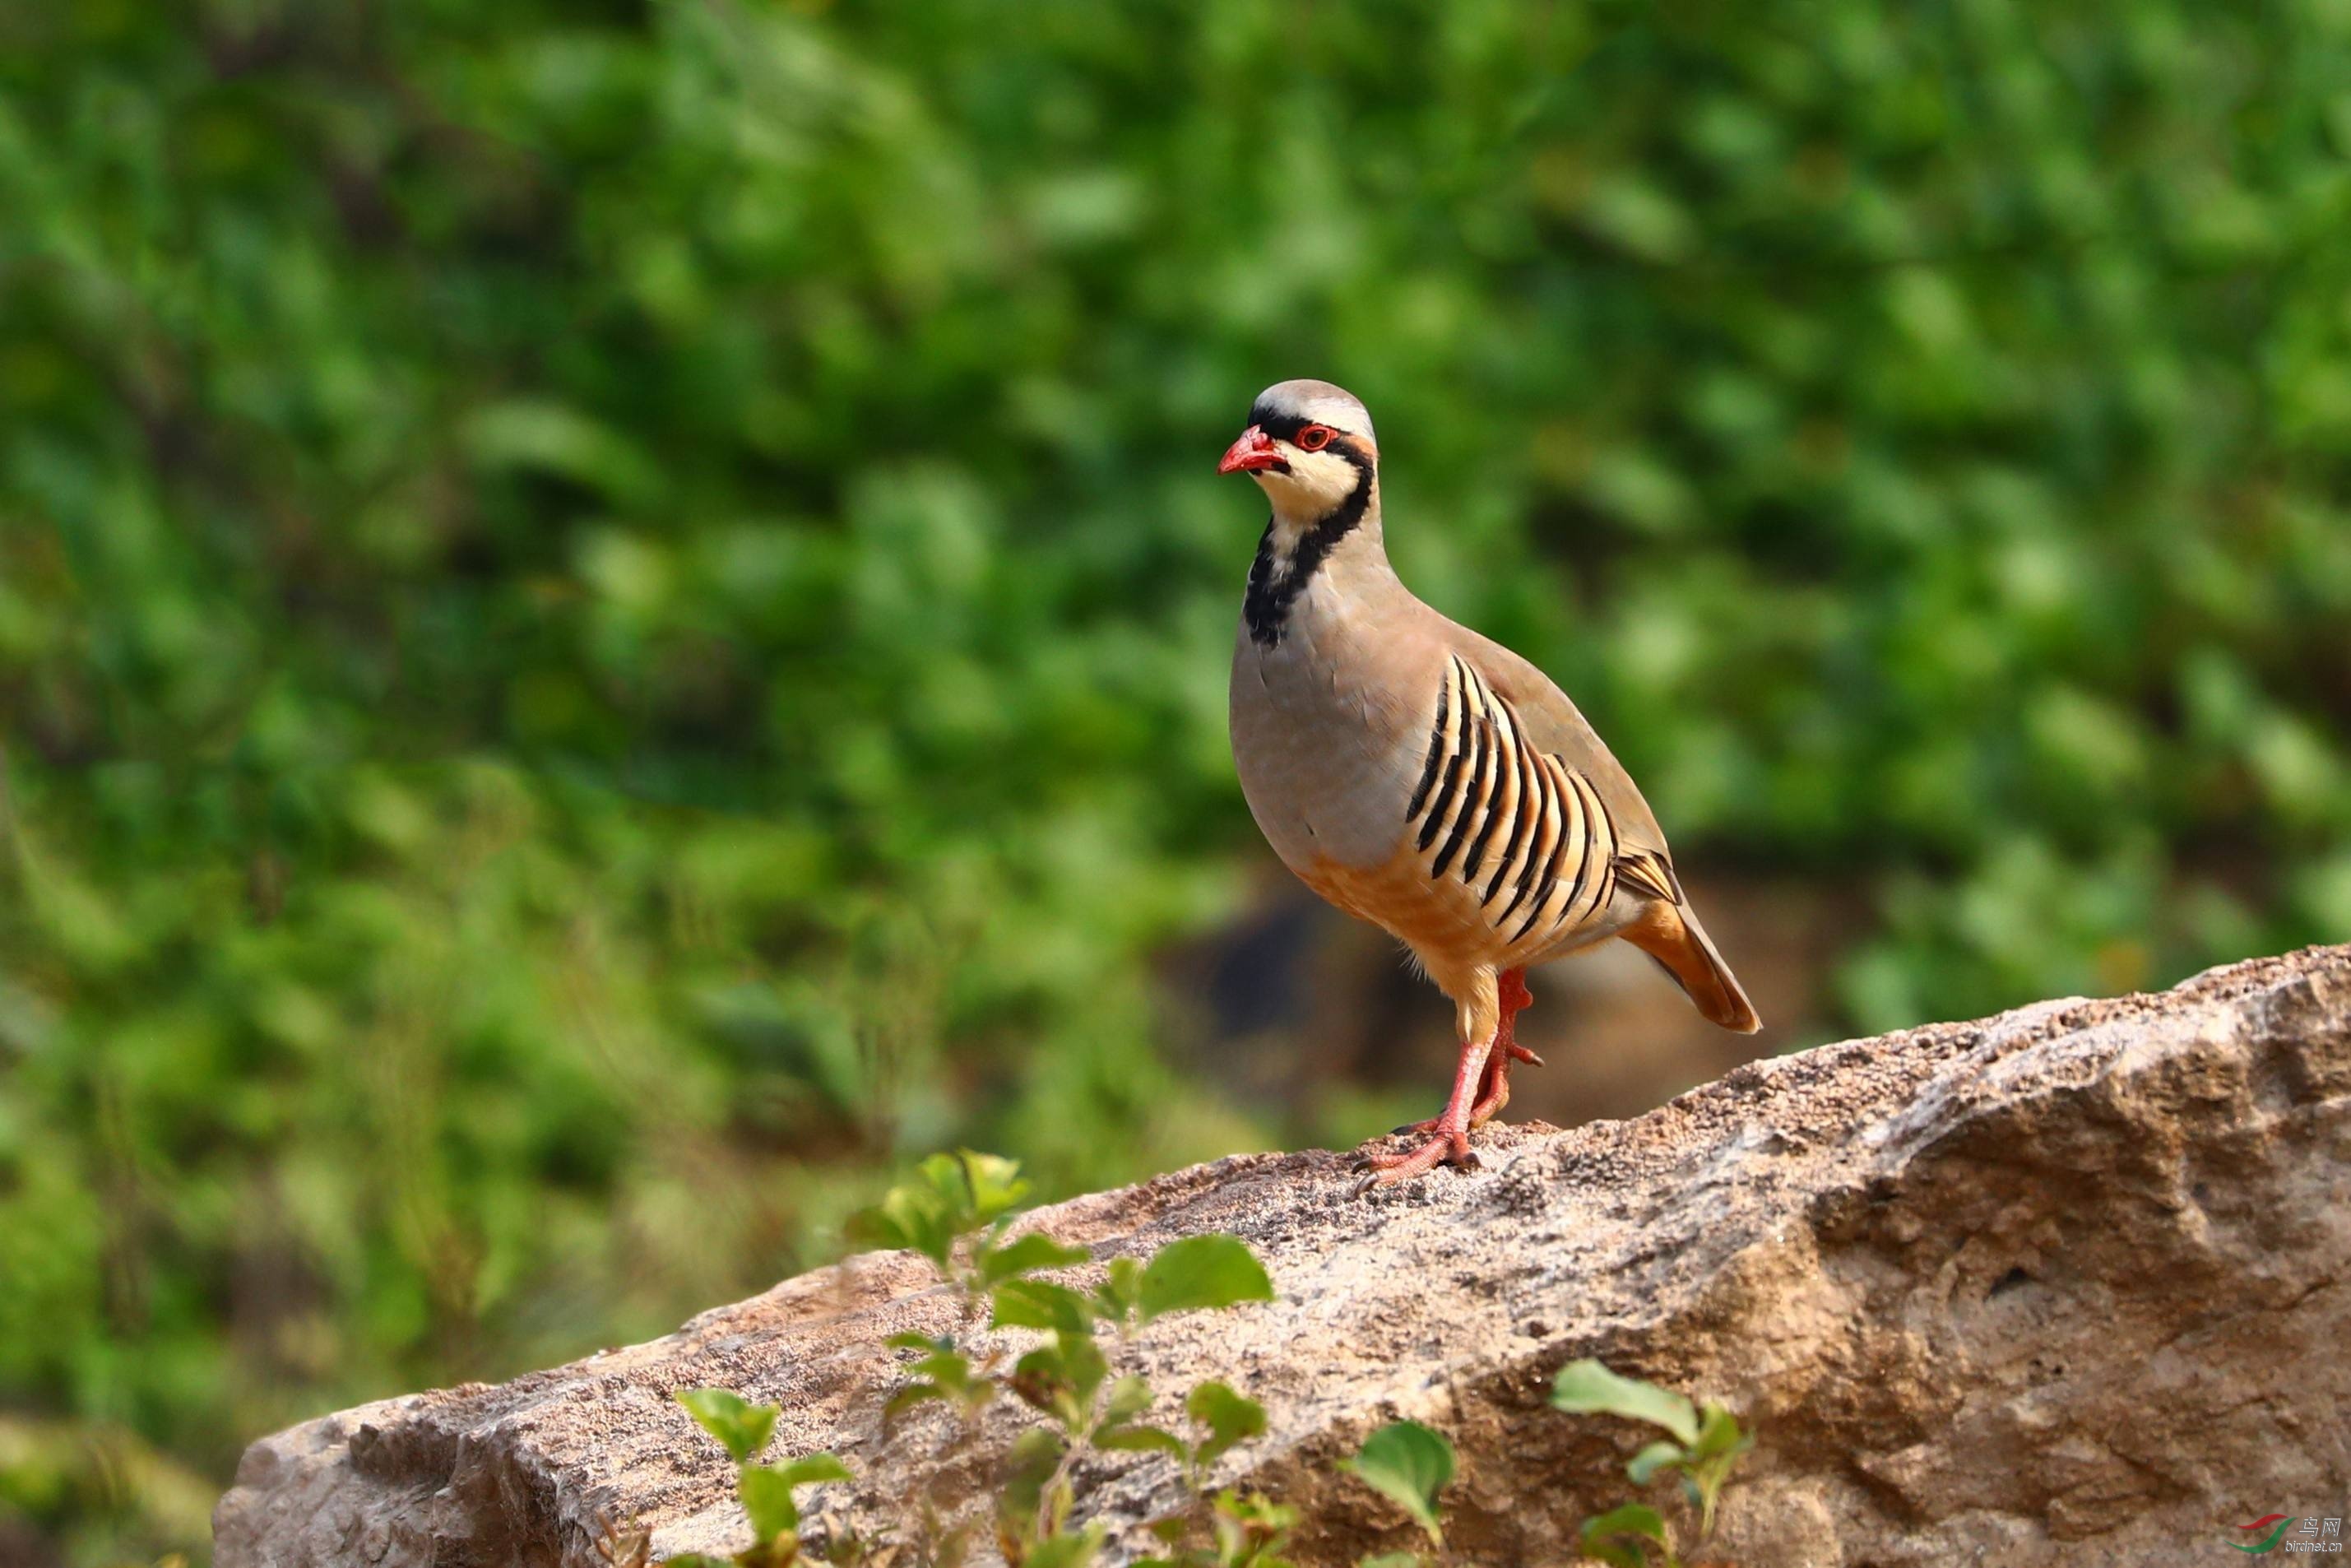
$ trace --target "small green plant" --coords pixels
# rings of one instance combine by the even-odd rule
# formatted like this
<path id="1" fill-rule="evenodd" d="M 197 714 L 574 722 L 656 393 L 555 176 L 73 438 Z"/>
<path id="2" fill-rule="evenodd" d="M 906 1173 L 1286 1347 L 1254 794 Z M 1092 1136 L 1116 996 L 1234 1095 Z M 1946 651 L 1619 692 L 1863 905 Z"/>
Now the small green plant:
<path id="1" fill-rule="evenodd" d="M 1697 1546 L 1703 1547 L 1711 1539 L 1719 1496 L 1733 1469 L 1755 1441 L 1726 1407 L 1711 1402 L 1697 1407 L 1682 1395 L 1615 1374 L 1596 1360 L 1570 1363 L 1557 1375 L 1552 1396 L 1553 1406 L 1569 1412 L 1614 1415 L 1661 1427 L 1670 1436 L 1645 1446 L 1627 1464 L 1627 1477 L 1638 1487 L 1671 1473 L 1679 1479 L 1687 1500 L 1698 1517 Z M 1646 1503 L 1629 1502 L 1583 1521 L 1580 1542 L 1585 1555 L 1618 1568 L 1645 1568 L 1653 1547 L 1666 1568 L 1678 1568 L 1682 1562 L 1662 1512 Z"/>
<path id="2" fill-rule="evenodd" d="M 1289 1560 L 1280 1555 L 1299 1521 L 1298 1511 L 1254 1492 L 1243 1496 L 1226 1489 L 1211 1503 L 1210 1539 L 1206 1544 L 1183 1546 L 1187 1521 L 1180 1518 L 1161 1522 L 1156 1529 L 1176 1554 L 1140 1560 L 1135 1568 L 1293 1568 Z"/>
<path id="3" fill-rule="evenodd" d="M 1090 1253 L 1034 1231 L 1011 1237 L 1017 1208 L 1028 1189 L 1012 1161 L 966 1152 L 926 1159 L 911 1179 L 851 1221 L 853 1240 L 917 1251 L 964 1297 L 966 1321 L 1047 1335 L 1007 1366 L 1000 1343 L 976 1356 L 956 1335 L 900 1334 L 890 1344 L 918 1353 L 908 1383 L 889 1398 L 884 1419 L 930 1401 L 950 1405 L 968 1422 L 1007 1393 L 1043 1418 L 1012 1444 L 996 1512 L 998 1547 L 1013 1568 L 1080 1568 L 1096 1559 L 1102 1537 L 1094 1526 L 1071 1531 L 1072 1468 L 1087 1451 L 1157 1451 L 1176 1459 L 1196 1491 L 1218 1457 L 1265 1428 L 1264 1409 L 1220 1381 L 1192 1389 L 1184 1406 L 1198 1435 L 1190 1439 L 1145 1420 L 1155 1395 L 1140 1375 L 1113 1376 L 1102 1337 L 1123 1342 L 1144 1324 L 1176 1312 L 1218 1309 L 1273 1297 L 1266 1270 L 1246 1245 L 1232 1235 L 1200 1235 L 1168 1243 L 1148 1260 L 1113 1259 L 1091 1290 L 1042 1276 L 1089 1261 Z M 1290 1527 L 1265 1499 L 1217 1499 L 1210 1528 L 1224 1555 L 1199 1561 L 1273 1568 L 1275 1545 Z M 1161 1538 L 1179 1542 L 1187 1528 L 1178 1520 Z"/>
<path id="4" fill-rule="evenodd" d="M 976 1354 L 955 1335 L 898 1334 L 889 1343 L 919 1354 L 884 1409 L 884 1422 L 922 1403 L 945 1403 L 962 1416 L 967 1437 L 987 1406 L 1008 1395 L 1041 1418 L 1010 1445 L 994 1518 L 997 1544 L 1009 1568 L 1092 1568 L 1105 1541 L 1099 1524 L 1072 1528 L 1074 1463 L 1088 1451 L 1161 1453 L 1176 1463 L 1196 1499 L 1221 1457 L 1267 1429 L 1265 1408 L 1220 1380 L 1201 1382 L 1184 1399 L 1184 1433 L 1146 1420 L 1155 1398 L 1142 1376 L 1113 1375 L 1108 1350 L 1165 1315 L 1272 1298 L 1264 1267 L 1237 1237 L 1211 1234 L 1171 1242 L 1145 1260 L 1113 1259 L 1091 1288 L 1045 1276 L 1089 1262 L 1090 1253 L 1035 1231 L 1011 1235 L 1027 1188 L 1012 1161 L 966 1152 L 935 1156 L 850 1225 L 854 1239 L 917 1251 L 959 1295 L 964 1322 L 1042 1335 L 1017 1358 L 1000 1338 Z M 693 1568 L 787 1568 L 809 1560 L 847 1565 L 874 1563 L 879 1543 L 836 1531 L 819 1552 L 803 1547 L 797 1490 L 816 1482 L 850 1479 L 848 1469 L 830 1453 L 765 1466 L 756 1457 L 773 1438 L 779 1410 L 720 1388 L 682 1390 L 678 1399 L 737 1464 L 737 1493 L 752 1529 L 752 1544 L 728 1560 L 697 1555 L 671 1560 Z M 1711 1540 L 1721 1490 L 1753 1440 L 1726 1408 L 1617 1375 L 1587 1359 L 1558 1373 L 1551 1401 L 1562 1411 L 1616 1415 L 1660 1427 L 1669 1436 L 1642 1448 L 1626 1467 L 1635 1486 L 1675 1475 L 1697 1517 L 1697 1544 Z M 1357 1568 L 1426 1568 L 1447 1558 L 1442 1498 L 1458 1468 L 1451 1441 L 1418 1421 L 1401 1420 L 1378 1428 L 1340 1468 L 1397 1505 L 1426 1536 L 1427 1549 L 1365 1557 Z M 1165 1554 L 1141 1560 L 1137 1568 L 1292 1568 L 1284 1553 L 1300 1521 L 1298 1511 L 1260 1494 L 1224 1490 L 1194 1508 L 1153 1522 Z M 1585 1521 L 1579 1539 L 1584 1556 L 1624 1568 L 1681 1568 L 1671 1529 L 1657 1508 L 1635 1500 Z M 890 1561 L 916 1568 L 958 1568 L 967 1558 L 969 1527 L 947 1528 L 925 1507 L 906 1542 L 889 1540 Z M 614 1568 L 647 1568 L 651 1544 L 643 1531 L 622 1535 L 608 1524 L 597 1549 Z"/>
<path id="5" fill-rule="evenodd" d="M 753 1404 L 726 1389 L 705 1387 L 678 1391 L 676 1397 L 705 1431 L 721 1444 L 737 1465 L 737 1495 L 752 1528 L 751 1545 L 726 1560 L 695 1552 L 667 1560 L 672 1568 L 717 1568 L 729 1562 L 740 1568 L 783 1568 L 803 1562 L 796 1490 L 812 1483 L 852 1479 L 845 1465 L 830 1452 L 809 1455 L 777 1465 L 758 1464 L 755 1458 L 772 1437 L 779 1413 L 778 1406 Z M 854 1562 L 860 1556 L 836 1552 L 819 1560 L 834 1563 Z M 641 1563 L 646 1554 L 641 1538 L 632 1544 L 634 1558 Z"/>
<path id="6" fill-rule="evenodd" d="M 1428 1536 L 1433 1551 L 1443 1553 L 1439 1495 L 1455 1473 L 1455 1451 L 1447 1437 L 1418 1423 L 1402 1420 L 1373 1432 L 1353 1459 L 1341 1461 L 1340 1468 L 1396 1502 Z M 1291 1568 L 1281 1553 L 1299 1521 L 1298 1511 L 1255 1494 L 1239 1497 L 1228 1490 L 1214 1500 L 1212 1541 L 1167 1556 L 1144 1560 L 1136 1568 Z M 1198 1448 L 1223 1452 L 1222 1428 L 1200 1406 L 1218 1405 L 1218 1396 L 1201 1397 L 1202 1393 L 1223 1385 L 1203 1385 L 1190 1403 L 1195 1418 L 1212 1428 Z M 1424 1568 L 1428 1560 L 1418 1552 L 1405 1552 L 1364 1558 L 1357 1568 Z"/>
<path id="7" fill-rule="evenodd" d="M 1342 1462 L 1342 1468 L 1398 1504 L 1426 1534 L 1436 1552 L 1444 1552 L 1439 1497 L 1455 1474 L 1456 1457 L 1452 1445 L 1444 1436 L 1417 1422 L 1406 1420 L 1390 1424 L 1369 1435 L 1354 1459 Z M 1399 1560 L 1392 1555 L 1378 1562 L 1392 1563 Z"/>
<path id="8" fill-rule="evenodd" d="M 1207 1492 L 1217 1461 L 1268 1427 L 1265 1408 L 1221 1380 L 1201 1382 L 1184 1398 L 1182 1431 L 1148 1420 L 1155 1397 L 1144 1377 L 1114 1375 L 1111 1356 L 1141 1327 L 1167 1315 L 1272 1298 L 1264 1267 L 1238 1238 L 1215 1234 L 1175 1240 L 1145 1260 L 1113 1259 L 1090 1286 L 1065 1277 L 1091 1255 L 1035 1230 L 1012 1234 L 1027 1187 L 1011 1161 L 967 1152 L 934 1156 L 850 1226 L 854 1239 L 916 1251 L 958 1295 L 963 1325 L 1029 1332 L 1021 1353 L 999 1335 L 975 1346 L 958 1333 L 895 1335 L 889 1343 L 918 1354 L 884 1407 L 884 1422 L 927 1402 L 952 1407 L 969 1438 L 982 1412 L 1008 1396 L 1038 1418 L 1009 1446 L 994 1511 L 996 1544 L 1009 1568 L 1092 1568 L 1106 1540 L 1100 1525 L 1074 1525 L 1074 1466 L 1088 1452 L 1161 1453 L 1179 1466 L 1194 1502 L 1151 1525 L 1165 1554 L 1141 1560 L 1136 1568 L 1293 1568 L 1285 1553 L 1301 1521 L 1298 1511 L 1259 1493 Z M 767 1466 L 756 1458 L 773 1439 L 779 1411 L 720 1388 L 682 1390 L 679 1401 L 733 1458 L 753 1542 L 730 1559 L 693 1556 L 671 1560 L 693 1568 L 788 1568 L 808 1561 L 851 1566 L 887 1559 L 912 1568 L 957 1568 L 967 1560 L 970 1527 L 946 1528 L 925 1508 L 903 1537 L 872 1542 L 837 1529 L 814 1551 L 799 1539 L 799 1489 L 851 1476 L 831 1453 Z M 1753 1441 L 1726 1408 L 1616 1375 L 1589 1359 L 1561 1370 L 1551 1400 L 1562 1411 L 1617 1415 L 1661 1427 L 1668 1437 L 1643 1447 L 1626 1469 L 1636 1486 L 1675 1475 L 1697 1517 L 1696 1543 L 1710 1540 L 1722 1488 Z M 1442 1496 L 1457 1474 L 1457 1453 L 1446 1436 L 1415 1420 L 1381 1427 L 1340 1468 L 1398 1506 L 1426 1536 L 1426 1548 L 1364 1558 L 1357 1568 L 1421 1568 L 1447 1560 Z M 1623 1568 L 1679 1568 L 1672 1531 L 1658 1509 L 1635 1500 L 1584 1521 L 1580 1538 L 1584 1555 Z M 615 1568 L 646 1568 L 651 1551 L 643 1531 L 624 1536 L 608 1527 L 598 1549 Z"/>

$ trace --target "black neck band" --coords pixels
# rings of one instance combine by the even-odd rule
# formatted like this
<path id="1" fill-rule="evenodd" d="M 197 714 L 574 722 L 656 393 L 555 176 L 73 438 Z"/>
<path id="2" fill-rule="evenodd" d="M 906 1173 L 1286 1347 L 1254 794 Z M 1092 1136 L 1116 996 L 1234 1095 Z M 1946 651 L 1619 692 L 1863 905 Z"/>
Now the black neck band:
<path id="1" fill-rule="evenodd" d="M 1274 579 L 1278 557 L 1274 522 L 1270 518 L 1250 570 L 1243 612 L 1252 640 L 1269 649 L 1280 643 L 1292 602 L 1321 568 L 1333 548 L 1363 521 L 1374 494 L 1375 476 L 1372 461 L 1343 438 L 1333 441 L 1326 450 L 1343 457 L 1356 469 L 1355 484 L 1336 507 L 1317 520 L 1297 541 L 1286 575 Z"/>

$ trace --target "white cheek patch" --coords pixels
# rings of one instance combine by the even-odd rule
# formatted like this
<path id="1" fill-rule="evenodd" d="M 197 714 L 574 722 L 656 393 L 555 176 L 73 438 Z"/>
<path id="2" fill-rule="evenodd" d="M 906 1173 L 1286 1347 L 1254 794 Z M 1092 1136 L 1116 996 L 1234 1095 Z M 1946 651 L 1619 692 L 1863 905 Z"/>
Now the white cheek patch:
<path id="1" fill-rule="evenodd" d="M 1262 561 L 1270 582 L 1279 585 L 1288 574 L 1291 559 L 1310 535 L 1345 507 L 1360 486 L 1368 483 L 1366 473 L 1346 453 L 1327 449 L 1310 451 L 1285 438 L 1274 442 L 1285 467 L 1259 470 L 1251 474 L 1273 506 L 1268 550 Z"/>
<path id="2" fill-rule="evenodd" d="M 1304 485 L 1319 495 L 1324 495 L 1334 500 L 1344 496 L 1354 486 L 1357 470 L 1346 459 L 1327 450 L 1310 453 L 1301 449 L 1290 457 L 1293 472 Z"/>
<path id="3" fill-rule="evenodd" d="M 1287 475 L 1269 470 L 1259 476 L 1270 495 L 1279 499 L 1290 498 L 1300 507 L 1317 512 L 1327 510 L 1344 497 L 1355 486 L 1357 470 L 1343 458 L 1329 452 L 1308 452 L 1285 443 L 1281 452 L 1290 470 Z"/>

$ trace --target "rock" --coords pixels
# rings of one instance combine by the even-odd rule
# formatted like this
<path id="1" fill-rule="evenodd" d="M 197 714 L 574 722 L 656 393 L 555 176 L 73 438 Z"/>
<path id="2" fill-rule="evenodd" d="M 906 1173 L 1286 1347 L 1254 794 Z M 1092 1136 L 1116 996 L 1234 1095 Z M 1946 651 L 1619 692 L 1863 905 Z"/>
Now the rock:
<path id="1" fill-rule="evenodd" d="M 1208 1229 L 1239 1233 L 1269 1261 L 1277 1303 L 1160 1321 L 1116 1353 L 1118 1368 L 1145 1373 L 1166 1407 L 1198 1380 L 1222 1376 L 1268 1404 L 1271 1429 L 1223 1461 L 1218 1480 L 1265 1489 L 1306 1511 L 1299 1562 L 1334 1565 L 1413 1541 L 1398 1511 L 1332 1467 L 1378 1424 L 1410 1416 L 1447 1430 L 1462 1452 L 1447 1526 L 1458 1561 L 1513 1564 L 1571 1561 L 1579 1521 L 1631 1495 L 1622 1462 L 1646 1436 L 1621 1421 L 1554 1412 L 1544 1398 L 1553 1371 L 1576 1356 L 1729 1403 L 1761 1436 L 1728 1500 L 1716 1555 L 1745 1565 L 2164 1563 L 2207 1557 L 2236 1524 L 2267 1514 L 2351 1514 L 2351 946 L 2220 968 L 2160 995 L 2043 1003 L 1978 1023 L 1939 1025 L 1753 1063 L 1638 1119 L 1560 1131 L 1532 1124 L 1480 1134 L 1485 1169 L 1355 1197 L 1343 1155 L 1238 1156 L 1040 1211 L 1039 1227 L 1110 1258 Z M 888 1334 L 954 1328 L 954 1303 L 918 1260 L 899 1253 L 858 1258 L 703 1315 L 669 1337 L 512 1381 L 414 1395 L 324 1417 L 253 1444 L 215 1517 L 219 1564 L 590 1564 L 600 1510 L 653 1528 L 656 1554 L 730 1548 L 743 1533 L 726 1462 L 670 1397 L 675 1388 L 715 1383 L 785 1407 L 772 1456 L 833 1448 L 859 1478 L 814 1493 L 818 1520 L 886 1522 L 910 1497 L 974 1507 L 1019 1415 L 998 1407 L 970 1443 L 938 1406 L 910 1413 L 885 1437 L 880 1408 L 902 1376 Z M 1140 1551 L 1137 1524 L 1180 1501 L 1164 1458 L 1114 1454 L 1081 1469 L 1080 1512 L 1114 1526 L 1118 1562 Z"/>

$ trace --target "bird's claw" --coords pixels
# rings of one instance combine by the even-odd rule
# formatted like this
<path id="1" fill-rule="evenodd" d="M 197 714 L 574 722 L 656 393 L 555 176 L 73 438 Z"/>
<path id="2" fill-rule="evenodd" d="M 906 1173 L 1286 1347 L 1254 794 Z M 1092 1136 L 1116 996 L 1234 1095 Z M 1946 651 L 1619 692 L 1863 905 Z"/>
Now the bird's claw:
<path id="1" fill-rule="evenodd" d="M 1365 1150 L 1357 1153 L 1351 1162 L 1351 1170 L 1364 1174 L 1353 1189 L 1358 1197 L 1378 1186 L 1416 1177 L 1443 1164 L 1466 1172 L 1483 1169 L 1482 1161 L 1468 1145 L 1467 1133 L 1450 1134 L 1439 1133 L 1416 1148 L 1399 1154 L 1379 1154 Z M 1398 1131 L 1408 1132 L 1420 1130 L 1410 1126 Z"/>

